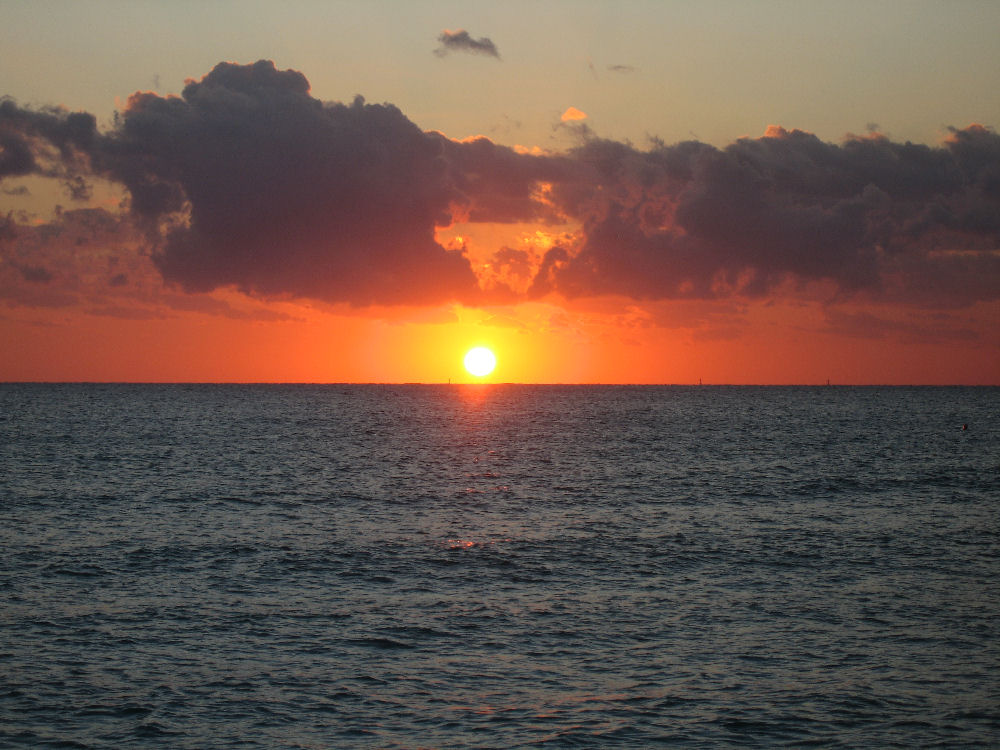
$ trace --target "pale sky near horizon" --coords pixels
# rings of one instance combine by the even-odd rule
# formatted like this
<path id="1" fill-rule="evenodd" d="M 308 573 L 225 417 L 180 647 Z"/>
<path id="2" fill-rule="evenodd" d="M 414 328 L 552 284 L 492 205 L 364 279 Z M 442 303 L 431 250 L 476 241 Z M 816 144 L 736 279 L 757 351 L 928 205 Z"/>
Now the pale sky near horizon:
<path id="1" fill-rule="evenodd" d="M 440 381 L 461 376 L 460 357 L 471 345 L 490 345 L 500 360 L 494 380 L 537 382 L 684 382 L 999 383 L 1000 372 L 1000 205 L 993 185 L 1000 106 L 1000 2 L 860 2 L 571 0 L 484 2 L 201 2 L 0 0 L 0 93 L 39 118 L 48 105 L 95 115 L 98 133 L 110 134 L 83 200 L 68 198 L 68 183 L 44 177 L 47 162 L 0 177 L 0 344 L 16 354 L 0 364 L 0 380 L 127 380 Z M 129 95 L 145 90 L 154 104 L 205 77 L 223 60 L 247 66 L 259 60 L 305 75 L 318 101 L 391 103 L 417 128 L 446 136 L 448 179 L 463 188 L 449 199 L 397 140 L 381 143 L 392 163 L 373 162 L 356 176 L 374 192 L 358 199 L 356 227 L 339 196 L 353 190 L 328 171 L 319 176 L 327 197 L 297 190 L 299 171 L 279 175 L 290 188 L 279 194 L 245 154 L 213 174 L 160 172 L 153 177 L 190 200 L 187 216 L 157 208 L 162 234 L 152 240 L 128 193 L 143 186 L 122 162 L 114 114 L 141 119 L 141 106 L 125 112 Z M 263 244 L 259 205 L 274 209 L 274 225 L 307 238 L 291 249 Z M 249 194 L 220 208 L 205 196 L 246 166 Z M 367 225 L 387 228 L 384 260 L 351 243 Z M 401 174 L 429 201 L 417 221 L 396 188 Z M 55 155 L 15 115 L 5 127 L 50 160 Z M 202 160 L 219 152 L 199 150 L 188 134 L 171 158 Z M 231 210 L 246 237 L 238 242 L 212 222 Z M 762 182 L 760 205 L 737 173 L 748 165 Z M 195 222 L 202 244 L 185 245 L 174 229 Z M 487 152 L 463 141 L 479 134 L 503 149 Z M 389 293 L 386 279 L 414 279 L 406 294 Z M 441 34 L 462 30 L 468 41 L 445 48 Z M 338 148 L 334 122 L 323 147 Z M 268 276 L 262 257 L 286 275 Z M 666 148 L 689 140 L 701 150 Z M 322 151 L 304 151 L 298 168 Z M 287 144 L 309 135 L 292 129 Z M 467 280 L 480 285 L 475 303 Z"/>

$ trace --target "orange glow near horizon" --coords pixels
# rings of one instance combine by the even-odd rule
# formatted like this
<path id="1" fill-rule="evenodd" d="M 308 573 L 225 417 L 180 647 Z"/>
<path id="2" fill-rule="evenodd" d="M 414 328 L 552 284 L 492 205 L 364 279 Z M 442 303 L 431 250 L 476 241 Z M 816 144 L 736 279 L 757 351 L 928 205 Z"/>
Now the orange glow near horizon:
<path id="1" fill-rule="evenodd" d="M 131 286 L 128 294 L 103 286 L 88 294 L 69 286 L 64 297 L 55 285 L 24 285 L 34 295 L 0 305 L 0 381 L 476 383 L 647 383 L 836 384 L 1000 384 L 997 331 L 1000 327 L 1000 302 L 982 302 L 965 309 L 933 312 L 852 301 L 833 307 L 823 301 L 834 296 L 828 288 L 779 290 L 768 300 L 741 299 L 650 301 L 616 298 L 568 300 L 554 297 L 480 308 L 457 305 L 355 308 L 302 301 L 258 299 L 228 288 L 205 294 L 185 294 L 164 284 L 146 257 L 123 244 L 117 269 L 128 275 Z M 485 288 L 502 283 L 522 295 L 545 252 L 555 245 L 572 246 L 574 227 L 513 224 L 454 225 L 439 231 L 439 241 L 462 243 Z M 478 344 L 500 353 L 503 364 L 487 376 L 474 377 L 462 365 L 463 354 Z M 72 247 L 81 275 L 96 275 L 108 262 L 104 242 Z M 525 266 L 491 267 L 491 247 L 522 249 Z M 47 264 L 58 269 L 55 250 Z"/>
<path id="2" fill-rule="evenodd" d="M 971 320 L 998 321 L 999 304 L 982 305 L 926 341 L 872 330 L 863 314 L 847 319 L 858 331 L 832 329 L 822 305 L 774 301 L 716 314 L 714 306 L 677 303 L 631 308 L 623 315 L 618 304 L 563 305 L 535 302 L 490 310 L 448 305 L 428 310 L 396 309 L 339 312 L 283 303 L 284 319 L 254 320 L 195 312 L 170 312 L 153 319 L 100 316 L 69 307 L 43 321 L 34 309 L 9 308 L 0 319 L 0 335 L 6 356 L 0 359 L 0 381 L 461 383 L 465 382 L 584 383 L 825 384 L 997 384 L 1000 378 L 996 346 L 978 346 L 979 340 L 995 340 L 996 328 L 980 330 L 978 340 L 967 335 Z M 502 355 L 502 367 L 486 378 L 475 378 L 462 368 L 462 354 L 474 344 L 485 344 Z"/>

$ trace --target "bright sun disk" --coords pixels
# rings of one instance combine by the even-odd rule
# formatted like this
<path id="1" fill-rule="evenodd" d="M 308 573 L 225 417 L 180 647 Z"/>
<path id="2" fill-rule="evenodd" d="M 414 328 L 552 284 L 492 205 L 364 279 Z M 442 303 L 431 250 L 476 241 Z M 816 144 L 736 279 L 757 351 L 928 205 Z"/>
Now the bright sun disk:
<path id="1" fill-rule="evenodd" d="M 467 371 L 472 375 L 478 377 L 483 377 L 490 374 L 495 368 L 497 361 L 493 352 L 489 349 L 485 347 L 479 346 L 471 349 L 467 352 L 464 358 L 464 365 Z"/>

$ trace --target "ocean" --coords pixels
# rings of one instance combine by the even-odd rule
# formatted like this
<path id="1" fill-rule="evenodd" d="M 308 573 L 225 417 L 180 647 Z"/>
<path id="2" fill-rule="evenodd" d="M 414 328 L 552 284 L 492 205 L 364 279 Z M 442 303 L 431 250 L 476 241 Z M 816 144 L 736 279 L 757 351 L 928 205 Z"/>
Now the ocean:
<path id="1" fill-rule="evenodd" d="M 0 746 L 14 748 L 127 748 L 930 747 L 1000 747 L 1000 389 L 951 387 L 771 387 L 2 384 L 0 393 Z"/>

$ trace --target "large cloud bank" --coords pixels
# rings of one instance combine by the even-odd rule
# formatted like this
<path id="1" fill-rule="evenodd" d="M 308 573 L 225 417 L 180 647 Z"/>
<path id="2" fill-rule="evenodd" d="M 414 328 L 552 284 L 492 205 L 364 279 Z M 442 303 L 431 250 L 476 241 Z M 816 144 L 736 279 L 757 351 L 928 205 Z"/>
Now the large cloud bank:
<path id="1" fill-rule="evenodd" d="M 894 142 L 880 135 L 847 138 L 842 144 L 825 143 L 810 133 L 773 127 L 761 138 L 742 138 L 724 149 L 693 141 L 644 149 L 595 137 L 584 128 L 580 146 L 563 154 L 523 154 L 481 138 L 460 142 L 420 129 L 391 104 L 325 103 L 312 97 L 304 75 L 261 61 L 251 65 L 220 64 L 176 98 L 137 92 L 109 132 L 100 132 L 90 114 L 21 108 L 11 100 L 0 101 L 0 180 L 36 173 L 61 178 L 75 197 L 85 197 L 92 177 L 113 180 L 128 189 L 131 219 L 145 229 L 155 264 L 165 279 L 193 292 L 231 285 L 253 294 L 298 296 L 354 304 L 428 304 L 452 300 L 470 303 L 558 294 L 568 297 L 619 295 L 636 299 L 706 298 L 765 295 L 780 285 L 824 282 L 846 296 L 857 294 L 927 306 L 957 306 L 1000 297 L 1000 135 L 978 124 L 956 131 L 939 147 Z M 526 291 L 482 287 L 465 253 L 440 245 L 435 231 L 459 219 L 470 222 L 537 221 L 559 226 L 566 240 L 535 259 Z M 498 262 L 528 264 L 527 251 L 498 247 Z M 3 234 L 16 235 L 17 227 L 7 218 Z"/>

